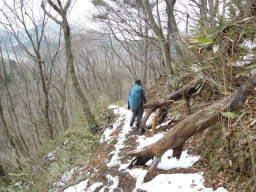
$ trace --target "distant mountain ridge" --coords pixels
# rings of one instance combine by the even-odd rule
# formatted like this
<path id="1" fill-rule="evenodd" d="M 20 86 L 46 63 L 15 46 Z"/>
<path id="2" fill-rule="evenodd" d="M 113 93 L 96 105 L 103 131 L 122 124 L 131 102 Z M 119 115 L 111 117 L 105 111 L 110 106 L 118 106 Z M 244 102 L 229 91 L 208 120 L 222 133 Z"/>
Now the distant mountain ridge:
<path id="1" fill-rule="evenodd" d="M 49 39 L 54 42 L 59 35 L 61 31 L 61 29 L 59 25 L 54 23 L 47 23 L 46 25 L 45 23 L 44 34 L 46 38 Z M 9 32 L 3 29 L 0 29 L 0 40 L 8 45 L 10 43 L 9 39 L 12 38 L 11 39 L 14 44 L 15 47 L 16 45 L 17 47 L 18 43 L 14 37 L 9 35 Z M 19 39 L 24 46 L 29 47 L 32 45 L 30 40 L 25 30 L 20 30 L 22 31 L 17 31 L 17 34 Z M 35 27 L 28 30 L 28 31 L 31 35 L 31 36 L 36 42 L 37 34 L 38 33 L 39 37 L 42 31 L 43 24 L 40 24 L 36 29 Z M 80 26 L 71 24 L 70 26 L 72 33 L 79 33 L 85 30 Z M 35 31 L 37 30 L 38 32 Z"/>

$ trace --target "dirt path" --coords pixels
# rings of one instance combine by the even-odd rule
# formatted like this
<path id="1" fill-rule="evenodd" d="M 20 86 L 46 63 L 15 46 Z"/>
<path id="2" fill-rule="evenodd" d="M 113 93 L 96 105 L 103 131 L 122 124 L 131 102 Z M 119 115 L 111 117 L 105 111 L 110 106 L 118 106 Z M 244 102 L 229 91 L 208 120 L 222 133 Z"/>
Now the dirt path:
<path id="1" fill-rule="evenodd" d="M 193 169 L 192 165 L 198 161 L 200 157 L 193 156 L 184 151 L 179 161 L 172 157 L 172 150 L 168 150 L 164 155 L 161 162 L 151 176 L 152 180 L 146 183 L 142 182 L 147 172 L 147 167 L 136 167 L 128 170 L 128 164 L 132 161 L 131 157 L 127 156 L 128 152 L 138 147 L 142 147 L 154 142 L 162 137 L 167 132 L 162 132 L 158 133 L 152 137 L 139 136 L 137 130 L 132 130 L 129 125 L 129 121 L 131 117 L 131 112 L 123 108 L 115 106 L 111 106 L 115 114 L 119 115 L 119 117 L 113 125 L 113 127 L 106 129 L 101 139 L 101 145 L 95 153 L 84 173 L 90 176 L 82 183 L 78 183 L 77 185 L 67 188 L 64 192 L 81 192 L 85 191 L 92 192 L 129 192 L 136 191 L 134 192 L 151 191 L 149 192 L 160 191 L 162 192 L 167 191 L 182 191 L 186 192 L 193 191 L 203 191 L 212 192 L 212 188 L 205 188 L 203 185 L 204 179 L 201 173 L 194 169 Z M 223 188 L 220 188 L 215 191 L 222 192 L 227 191 Z"/>

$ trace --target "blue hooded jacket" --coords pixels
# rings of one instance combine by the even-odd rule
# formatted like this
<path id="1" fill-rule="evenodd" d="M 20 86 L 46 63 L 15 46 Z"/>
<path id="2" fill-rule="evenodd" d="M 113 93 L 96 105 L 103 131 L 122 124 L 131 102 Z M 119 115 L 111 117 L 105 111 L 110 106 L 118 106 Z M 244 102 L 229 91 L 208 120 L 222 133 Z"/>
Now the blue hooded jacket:
<path id="1" fill-rule="evenodd" d="M 137 85 L 133 85 L 130 91 L 128 102 L 129 102 L 129 106 L 133 109 L 136 109 L 142 106 L 144 101 L 145 104 L 146 103 L 146 99 L 145 97 L 144 90 L 141 86 Z"/>

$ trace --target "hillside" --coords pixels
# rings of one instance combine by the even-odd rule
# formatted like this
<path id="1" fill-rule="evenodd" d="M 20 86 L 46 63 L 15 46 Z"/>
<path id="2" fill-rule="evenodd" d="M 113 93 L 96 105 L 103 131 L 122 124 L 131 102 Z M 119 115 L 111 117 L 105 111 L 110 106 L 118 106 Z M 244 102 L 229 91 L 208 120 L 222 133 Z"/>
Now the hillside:
<path id="1" fill-rule="evenodd" d="M 87 1 L 63 0 L 29 1 L 0 1 L 0 24 L 0 34 L 0 192 L 46 192 L 89 191 L 94 192 L 139 191 L 181 191 L 256 192 L 256 186 L 256 57 L 256 0 L 195 0 L 191 1 L 175 0 L 160 1 L 156 0 L 127 0 L 123 1 L 103 0 L 91 0 L 96 12 L 88 11 L 91 15 L 91 22 L 98 26 L 98 31 L 81 31 L 83 27 L 70 24 L 71 17 L 78 7 L 82 8 Z M 130 107 L 142 120 L 138 130 L 129 126 L 131 115 Z M 133 104 L 132 95 L 134 90 L 139 91 L 134 95 L 138 109 Z M 86 16 L 79 15 L 79 23 L 86 22 Z M 128 97 L 130 105 L 126 106 Z"/>

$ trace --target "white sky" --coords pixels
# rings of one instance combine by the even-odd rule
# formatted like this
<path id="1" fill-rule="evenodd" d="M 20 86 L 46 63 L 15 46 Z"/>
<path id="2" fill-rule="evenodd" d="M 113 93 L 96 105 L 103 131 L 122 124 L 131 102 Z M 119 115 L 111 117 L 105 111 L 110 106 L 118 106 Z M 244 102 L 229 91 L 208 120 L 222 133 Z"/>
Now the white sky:
<path id="1" fill-rule="evenodd" d="M 70 23 L 77 25 L 79 25 L 86 29 L 95 29 L 99 28 L 99 23 L 96 22 L 91 20 L 92 15 L 97 12 L 96 9 L 91 2 L 91 0 L 72 0 L 72 8 L 70 12 L 69 19 Z M 33 11 L 35 15 L 39 14 L 39 12 L 43 13 L 42 12 L 40 5 L 42 0 L 26 0 L 29 1 L 34 5 L 30 5 L 33 7 Z M 184 31 L 185 25 L 184 19 L 182 22 L 181 18 L 185 19 L 183 15 L 182 17 L 176 17 L 179 27 L 181 31 Z M 187 12 L 186 8 L 185 7 L 180 5 L 180 1 L 186 4 L 183 0 L 178 0 L 176 4 L 176 9 L 178 9 L 183 12 Z M 11 4 L 12 4 L 14 0 L 4 0 L 6 1 Z M 0 0 L 0 8 L 2 7 L 1 5 L 3 2 L 3 0 Z M 61 0 L 62 2 L 66 2 L 68 0 Z M 49 6 L 47 6 L 46 9 L 49 10 Z M 17 2 L 20 0 L 16 0 Z M 1 20 L 1 15 L 0 18 Z"/>
<path id="2" fill-rule="evenodd" d="M 92 17 L 93 13 L 96 10 L 91 2 L 91 0 L 72 0 L 71 8 L 72 8 L 69 15 L 69 19 L 70 23 L 84 26 L 85 27 L 89 27 L 89 26 L 93 27 L 93 23 L 90 21 L 90 17 Z M 43 0 L 27 0 L 25 1 L 29 2 L 26 7 L 32 7 L 34 16 L 38 17 L 41 13 L 42 16 L 42 10 L 40 6 L 42 1 Z M 7 2 L 11 7 L 15 6 L 13 4 L 15 1 L 15 0 L 0 0 L 0 9 L 2 9 L 2 7 L 4 11 L 7 12 L 7 9 L 5 8 L 3 8 L 4 1 Z M 0 20 L 3 21 L 4 17 L 0 15 Z M 48 7 L 46 3 L 46 10 L 49 10 L 49 5 Z M 67 0 L 61 0 L 63 3 L 64 4 Z M 18 5 L 20 3 L 15 3 L 15 5 Z M 52 11 L 53 15 L 57 15 Z M 16 0 L 17 1 L 15 2 L 20 2 L 20 0 Z M 53 0 L 53 2 L 57 2 L 54 0 Z"/>
<path id="3" fill-rule="evenodd" d="M 72 23 L 79 24 L 87 24 L 84 22 L 88 22 L 89 18 L 91 17 L 94 12 L 95 9 L 92 3 L 91 4 L 91 0 L 75 0 L 73 4 L 73 6 L 71 11 L 70 16 L 69 18 Z"/>

